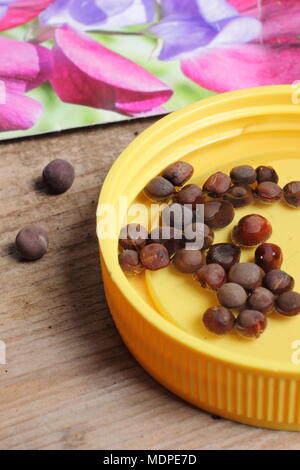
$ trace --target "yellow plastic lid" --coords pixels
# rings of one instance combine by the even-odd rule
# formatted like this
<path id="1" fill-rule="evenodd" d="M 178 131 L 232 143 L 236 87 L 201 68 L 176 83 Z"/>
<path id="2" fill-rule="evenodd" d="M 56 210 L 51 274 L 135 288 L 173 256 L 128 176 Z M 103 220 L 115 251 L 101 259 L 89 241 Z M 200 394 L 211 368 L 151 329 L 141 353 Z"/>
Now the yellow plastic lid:
<path id="1" fill-rule="evenodd" d="M 207 307 L 217 304 L 215 294 L 203 289 L 189 276 L 180 274 L 172 267 L 133 278 L 126 277 L 118 265 L 118 239 L 102 240 L 98 230 L 101 252 L 102 270 L 107 300 L 116 325 L 128 347 L 144 368 L 166 387 L 188 401 L 215 414 L 242 422 L 263 427 L 291 430 L 300 430 L 300 317 L 284 318 L 276 314 L 270 315 L 267 331 L 257 341 L 247 341 L 233 334 L 222 337 L 213 336 L 203 327 L 202 316 Z M 208 176 L 218 170 L 229 172 L 232 167 L 242 164 L 273 166 L 279 174 L 281 187 L 291 180 L 300 180 L 300 106 L 292 103 L 294 89 L 290 86 L 273 86 L 239 91 L 217 96 L 194 104 L 162 119 L 139 136 L 122 154 L 113 166 L 106 179 L 100 197 L 97 215 L 98 229 L 101 221 L 101 204 L 112 204 L 119 213 L 119 196 L 127 196 L 130 203 L 143 200 L 139 195 L 146 184 L 172 162 L 182 160 L 190 162 L 196 170 L 190 182 L 202 185 Z M 259 204 L 236 210 L 235 220 L 229 227 L 216 232 L 215 243 L 229 241 L 231 228 L 244 215 L 258 212 L 269 219 L 273 227 L 272 242 L 282 247 L 284 255 L 283 269 L 296 279 L 296 290 L 299 285 L 300 247 L 299 237 L 300 211 L 279 203 L 269 206 Z M 242 261 L 253 260 L 253 250 L 244 250 Z M 121 227 L 117 220 L 117 234 Z"/>

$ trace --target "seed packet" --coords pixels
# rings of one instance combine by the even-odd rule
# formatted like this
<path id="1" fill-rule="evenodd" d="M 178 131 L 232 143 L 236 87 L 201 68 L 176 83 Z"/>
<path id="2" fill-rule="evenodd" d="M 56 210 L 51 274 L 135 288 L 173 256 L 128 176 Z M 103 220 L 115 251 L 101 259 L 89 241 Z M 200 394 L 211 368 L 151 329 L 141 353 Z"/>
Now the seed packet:
<path id="1" fill-rule="evenodd" d="M 300 65 L 298 58 L 300 47 L 300 2 L 295 0 L 88 0 L 4 0 L 0 2 L 0 139 L 11 138 L 167 113 L 217 93 L 252 87 L 279 84 L 293 84 L 290 97 L 298 104 Z"/>

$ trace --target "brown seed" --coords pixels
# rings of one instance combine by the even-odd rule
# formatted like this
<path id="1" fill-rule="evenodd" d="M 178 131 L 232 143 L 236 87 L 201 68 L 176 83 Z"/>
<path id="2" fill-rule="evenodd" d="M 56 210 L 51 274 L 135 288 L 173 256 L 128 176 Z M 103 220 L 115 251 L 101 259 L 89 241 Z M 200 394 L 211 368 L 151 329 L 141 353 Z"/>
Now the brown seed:
<path id="1" fill-rule="evenodd" d="M 139 274 L 144 271 L 144 268 L 139 259 L 139 255 L 136 251 L 132 250 L 124 250 L 123 252 L 119 254 L 119 263 L 122 270 L 127 274 L 131 275 L 135 275 Z"/>
<path id="2" fill-rule="evenodd" d="M 257 214 L 251 214 L 242 218 L 239 222 L 237 226 L 235 226 L 232 232 L 232 239 L 234 243 L 240 246 L 247 247 L 254 246 L 265 242 L 271 237 L 272 233 L 272 227 L 268 220 L 262 216 Z"/>
<path id="3" fill-rule="evenodd" d="M 299 181 L 296 181 L 289 183 L 283 188 L 284 198 L 288 205 L 292 207 L 299 208 L 300 206 L 300 183 Z"/>
<path id="4" fill-rule="evenodd" d="M 209 226 L 212 229 L 220 229 L 225 227 L 229 225 L 232 221 L 234 217 L 235 213 L 232 204 L 227 201 L 219 200 L 214 200 L 205 202 L 204 207 L 204 220 L 205 224 Z"/>
<path id="5" fill-rule="evenodd" d="M 147 229 L 140 224 L 133 223 L 127 225 L 121 229 L 119 237 L 119 243 L 122 248 L 129 249 L 133 249 L 138 250 L 144 247 L 148 238 L 148 233 Z"/>
<path id="6" fill-rule="evenodd" d="M 279 296 L 276 302 L 276 308 L 277 312 L 283 315 L 288 316 L 294 316 L 299 314 L 300 312 L 300 294 L 295 292 L 285 292 Z"/>
<path id="7" fill-rule="evenodd" d="M 257 182 L 260 183 L 268 181 L 270 181 L 277 184 L 279 180 L 279 178 L 276 172 L 272 167 L 268 166 L 259 166 L 256 170 L 257 178 Z"/>
<path id="8" fill-rule="evenodd" d="M 275 202 L 280 201 L 282 198 L 283 192 L 281 188 L 275 183 L 271 182 L 263 182 L 259 184 L 258 185 L 256 189 L 256 195 L 257 199 L 263 203 L 267 204 L 271 204 Z"/>
<path id="9" fill-rule="evenodd" d="M 207 309 L 203 317 L 203 322 L 206 328 L 213 333 L 219 335 L 223 335 L 228 333 L 233 330 L 235 322 L 235 318 L 231 311 L 221 306 L 218 306 Z"/>
<path id="10" fill-rule="evenodd" d="M 228 276 L 229 281 L 239 284 L 247 290 L 252 290 L 262 285 L 262 281 L 264 273 L 260 267 L 253 263 L 248 262 L 246 263 L 241 263 L 233 265 L 230 270 Z"/>
<path id="11" fill-rule="evenodd" d="M 173 264 L 175 268 L 179 271 L 183 273 L 190 274 L 194 273 L 205 263 L 205 259 L 201 251 L 197 250 L 183 249 L 179 249 L 176 253 L 173 259 Z"/>
<path id="12" fill-rule="evenodd" d="M 204 184 L 203 189 L 205 191 L 209 193 L 213 196 L 217 197 L 225 193 L 230 188 L 231 184 L 231 180 L 229 176 L 224 173 L 220 171 L 210 176 Z"/>
<path id="13" fill-rule="evenodd" d="M 163 173 L 163 177 L 170 181 L 173 185 L 177 187 L 179 186 L 183 186 L 187 180 L 188 180 L 192 177 L 194 170 L 192 166 L 188 163 L 180 161 L 179 161 L 170 165 Z"/>
<path id="14" fill-rule="evenodd" d="M 223 195 L 223 199 L 226 200 L 231 203 L 234 207 L 235 208 L 245 207 L 246 206 L 254 203 L 254 200 L 253 191 L 251 187 L 246 185 L 236 185 L 234 186 L 233 186 Z"/>
<path id="15" fill-rule="evenodd" d="M 141 250 L 140 254 L 140 258 L 141 262 L 146 269 L 155 271 L 163 268 L 167 266 L 170 262 L 168 251 L 162 244 L 154 244 L 156 243 L 147 245 Z"/>
<path id="16" fill-rule="evenodd" d="M 193 209 L 196 209 L 197 204 L 203 204 L 204 200 L 204 198 L 202 194 L 202 191 L 200 187 L 194 184 L 189 184 L 185 186 L 181 189 L 181 190 L 176 193 L 176 202 L 183 205 L 186 204 L 191 204 Z"/>
<path id="17" fill-rule="evenodd" d="M 270 291 L 268 289 L 261 287 L 257 287 L 259 288 L 256 288 L 248 299 L 248 307 L 253 310 L 257 310 L 265 314 L 270 313 L 274 310 L 275 298 L 274 294 Z"/>
<path id="18" fill-rule="evenodd" d="M 75 176 L 75 172 L 73 167 L 68 161 L 61 159 L 57 159 L 50 162 L 45 168 L 43 172 L 43 178 L 44 182 L 54 194 L 59 194 L 63 193 L 71 187 L 74 181 Z"/>
<path id="19" fill-rule="evenodd" d="M 236 184 L 243 184 L 245 185 L 254 183 L 256 180 L 256 172 L 253 167 L 252 167 L 248 165 L 242 165 L 236 167 L 231 170 L 230 175 L 232 182 Z"/>
<path id="20" fill-rule="evenodd" d="M 285 272 L 281 270 L 271 270 L 264 276 L 263 281 L 263 286 L 271 291 L 276 295 L 280 295 L 284 293 L 293 289 L 295 282 L 291 276 Z"/>
<path id="21" fill-rule="evenodd" d="M 176 251 L 184 246 L 183 234 L 181 230 L 171 227 L 164 226 L 156 228 L 151 231 L 150 236 L 148 243 L 159 243 L 165 246 L 168 250 L 169 256 L 172 256 Z"/>
<path id="22" fill-rule="evenodd" d="M 191 243 L 196 244 L 198 249 L 205 250 L 209 248 L 212 244 L 214 240 L 214 232 L 205 224 L 198 222 L 194 222 L 187 226 L 184 231 L 184 235 L 186 243 Z"/>
<path id="23" fill-rule="evenodd" d="M 48 235 L 46 231 L 42 228 L 38 226 L 33 225 L 29 225 L 21 229 L 17 235 L 15 243 L 18 253 L 25 259 L 30 261 L 37 260 L 41 258 L 46 254 L 48 247 Z"/>
<path id="24" fill-rule="evenodd" d="M 255 260 L 256 264 L 262 268 L 266 272 L 276 269 L 280 269 L 283 262 L 283 256 L 282 251 L 280 247 L 274 244 L 269 243 L 265 243 L 259 246 L 258 246 L 255 252 Z"/>
<path id="25" fill-rule="evenodd" d="M 210 264 L 202 267 L 195 273 L 195 279 L 200 282 L 201 286 L 204 288 L 208 288 L 213 290 L 217 290 L 221 287 L 226 283 L 226 273 L 224 269 L 220 265 L 216 264 Z"/>
<path id="26" fill-rule="evenodd" d="M 247 294 L 244 288 L 238 284 L 229 282 L 225 284 L 219 289 L 217 293 L 218 299 L 221 305 L 228 308 L 239 308 L 245 305 L 247 298 Z"/>
<path id="27" fill-rule="evenodd" d="M 173 193 L 174 192 L 174 188 L 172 184 L 166 179 L 160 176 L 158 176 L 151 180 L 146 186 L 144 190 L 145 195 L 151 200 L 154 201 L 159 201 L 157 202 L 168 200 Z"/>
<path id="28" fill-rule="evenodd" d="M 229 243 L 217 243 L 219 244 L 212 245 L 209 249 L 206 260 L 207 264 L 216 263 L 220 265 L 227 271 L 235 264 L 239 262 L 241 254 L 241 248 L 233 244 Z"/>
<path id="29" fill-rule="evenodd" d="M 235 323 L 235 327 L 237 332 L 242 336 L 248 338 L 257 338 L 265 331 L 267 324 L 267 317 L 262 312 L 254 310 L 243 310 L 238 316 Z"/>

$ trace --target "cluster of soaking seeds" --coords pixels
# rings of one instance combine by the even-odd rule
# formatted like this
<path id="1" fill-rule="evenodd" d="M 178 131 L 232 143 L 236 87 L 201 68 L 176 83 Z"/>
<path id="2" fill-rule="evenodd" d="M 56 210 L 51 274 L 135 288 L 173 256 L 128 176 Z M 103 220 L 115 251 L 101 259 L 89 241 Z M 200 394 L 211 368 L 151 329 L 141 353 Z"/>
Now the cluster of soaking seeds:
<path id="1" fill-rule="evenodd" d="M 238 166 L 232 169 L 229 175 L 219 171 L 210 176 L 201 187 L 195 184 L 186 184 L 193 174 L 193 167 L 185 162 L 178 161 L 170 166 L 160 175 L 151 180 L 144 189 L 144 193 L 150 201 L 167 203 L 161 214 L 161 225 L 150 233 L 140 224 L 129 224 L 121 230 L 119 261 L 121 267 L 126 274 L 139 274 L 146 269 L 154 271 L 167 267 L 171 262 L 175 269 L 182 273 L 191 274 L 201 287 L 215 291 L 219 305 L 210 308 L 203 314 L 203 323 L 208 330 L 217 335 L 224 335 L 234 330 L 245 338 L 258 338 L 267 327 L 267 315 L 275 311 L 287 317 L 300 314 L 300 294 L 293 291 L 295 283 L 293 277 L 281 269 L 283 261 L 282 250 L 277 244 L 267 243 L 272 234 L 272 226 L 266 218 L 256 213 L 251 213 L 240 219 L 231 234 L 232 242 L 227 242 L 214 244 L 214 231 L 226 227 L 233 221 L 236 209 L 254 204 L 257 201 L 264 204 L 273 204 L 284 200 L 290 207 L 300 208 L 300 181 L 289 182 L 283 189 L 278 185 L 279 178 L 274 168 L 267 166 L 260 166 L 255 169 L 248 165 Z M 254 262 L 240 262 L 242 248 L 256 248 Z M 199 205 L 203 205 L 203 222 L 199 222 L 197 215 Z"/>

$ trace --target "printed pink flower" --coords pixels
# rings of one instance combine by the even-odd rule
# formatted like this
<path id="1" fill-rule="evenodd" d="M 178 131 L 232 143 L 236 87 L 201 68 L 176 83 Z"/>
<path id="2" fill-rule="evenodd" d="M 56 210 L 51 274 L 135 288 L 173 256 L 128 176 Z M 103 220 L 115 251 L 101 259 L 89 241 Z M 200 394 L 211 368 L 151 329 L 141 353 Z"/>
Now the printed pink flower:
<path id="1" fill-rule="evenodd" d="M 101 45 L 84 33 L 79 33 L 66 25 L 56 29 L 55 34 L 56 45 L 53 50 L 53 58 L 54 64 L 51 84 L 62 101 L 75 104 L 115 111 L 127 115 L 134 115 L 152 110 L 160 106 L 172 96 L 172 90 L 166 85 L 140 66 Z"/>
<path id="2" fill-rule="evenodd" d="M 34 88 L 49 79 L 51 71 L 51 65 L 52 61 L 50 51 L 44 47 L 28 43 L 18 41 L 4 37 L 0 37 L 0 132 L 4 131 L 30 128 L 36 123 L 40 116 L 42 111 L 42 104 L 25 95 L 25 92 Z"/>
<path id="3" fill-rule="evenodd" d="M 261 35 L 247 44 L 234 44 L 220 47 L 200 49 L 182 60 L 181 65 L 184 74 L 201 86 L 219 92 L 223 92 L 242 88 L 278 84 L 288 84 L 300 78 L 300 42 L 298 38 L 300 31 L 300 2 L 296 0 L 228 0 L 230 4 L 238 10 L 240 15 L 256 18 L 262 23 L 263 27 Z"/>
<path id="4" fill-rule="evenodd" d="M 299 43 L 296 36 L 299 36 L 300 27 L 299 8 L 299 0 L 228 0 L 230 4 L 236 8 L 242 15 L 251 16 L 260 19 L 263 23 L 263 32 L 262 36 L 264 40 L 269 41 L 273 39 L 271 38 L 284 40 L 285 44 L 288 39 L 292 41 L 296 40 Z"/>
<path id="5" fill-rule="evenodd" d="M 9 0 L 1 2 L 0 11 L 0 32 L 23 24 L 31 20 L 36 17 L 50 5 L 56 0 Z"/>

